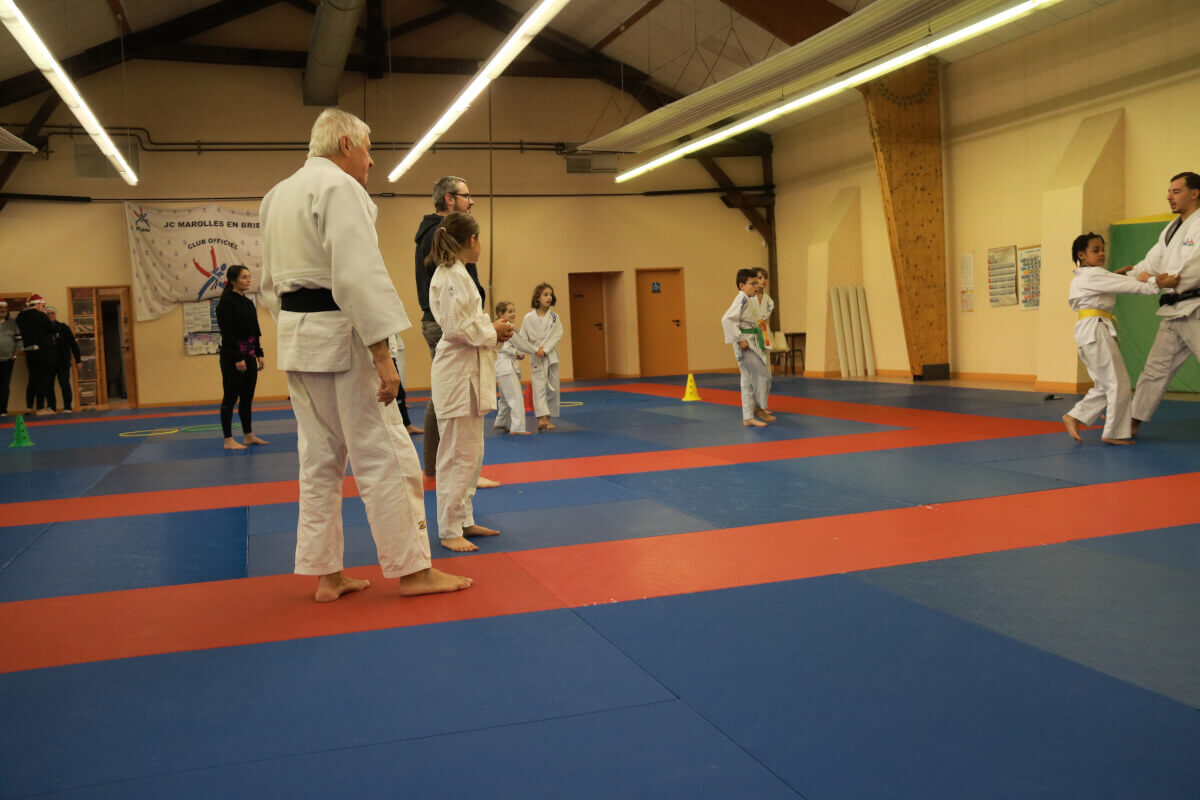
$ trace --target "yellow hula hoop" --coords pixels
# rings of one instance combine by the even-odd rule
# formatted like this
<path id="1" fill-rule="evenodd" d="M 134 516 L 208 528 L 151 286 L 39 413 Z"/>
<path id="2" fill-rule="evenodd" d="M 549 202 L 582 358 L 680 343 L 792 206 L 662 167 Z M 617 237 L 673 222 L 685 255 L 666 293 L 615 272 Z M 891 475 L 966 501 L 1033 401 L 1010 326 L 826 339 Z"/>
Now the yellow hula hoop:
<path id="1" fill-rule="evenodd" d="M 121 432 L 118 436 L 130 438 L 160 436 L 173 434 L 179 432 L 179 428 L 159 428 L 134 431 Z"/>

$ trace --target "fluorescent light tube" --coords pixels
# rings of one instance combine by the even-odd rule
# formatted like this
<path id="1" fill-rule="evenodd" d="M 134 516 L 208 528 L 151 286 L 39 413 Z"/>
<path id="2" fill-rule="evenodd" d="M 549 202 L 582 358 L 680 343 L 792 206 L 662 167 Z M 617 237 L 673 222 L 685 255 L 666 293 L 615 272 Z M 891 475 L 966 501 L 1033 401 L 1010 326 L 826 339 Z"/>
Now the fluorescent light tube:
<path id="1" fill-rule="evenodd" d="M 122 177 L 130 185 L 137 185 L 137 176 L 121 155 L 75 86 L 24 15 L 17 7 L 13 0 L 0 0 L 0 20 L 75 116 L 84 129 Z"/>
<path id="2" fill-rule="evenodd" d="M 390 182 L 394 182 L 400 177 L 451 127 L 492 80 L 500 76 L 515 58 L 570 0 L 542 0 L 527 12 L 463 91 L 459 94 L 435 124 L 409 151 L 405 157 L 387 177 Z"/>
<path id="3" fill-rule="evenodd" d="M 1056 0 L 1025 0 L 1010 7 L 944 33 L 922 44 L 915 44 L 896 54 L 883 57 L 862 67 L 845 77 L 831 80 L 802 96 L 782 102 L 765 110 L 682 145 L 638 166 L 617 175 L 614 181 L 621 183 L 709 146 L 825 99 L 846 89 L 859 86 L 934 53 L 1001 26 L 1024 14 L 1060 1 Z"/>

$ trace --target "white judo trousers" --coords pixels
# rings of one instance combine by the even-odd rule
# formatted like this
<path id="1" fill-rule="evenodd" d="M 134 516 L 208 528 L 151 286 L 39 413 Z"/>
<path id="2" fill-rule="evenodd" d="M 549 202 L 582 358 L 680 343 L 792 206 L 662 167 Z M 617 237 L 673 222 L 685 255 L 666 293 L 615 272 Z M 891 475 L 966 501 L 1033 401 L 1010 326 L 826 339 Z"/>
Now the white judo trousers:
<path id="1" fill-rule="evenodd" d="M 753 419 L 756 407 L 766 410 L 768 406 L 769 389 L 771 378 L 770 370 L 752 347 L 746 349 L 734 348 L 741 378 L 741 393 L 743 416 L 744 421 Z"/>
<path id="2" fill-rule="evenodd" d="M 535 357 L 531 363 L 531 372 L 532 394 L 535 416 L 540 417 L 550 416 L 555 417 L 560 417 L 560 397 L 559 366 L 557 362 L 549 363 L 549 358 L 541 358 Z"/>
<path id="3" fill-rule="evenodd" d="M 1070 416 L 1086 425 L 1093 425 L 1107 408 L 1107 412 L 1102 437 L 1108 439 L 1127 439 L 1131 437 L 1131 421 L 1132 413 L 1129 375 L 1115 337 L 1101 334 L 1093 342 L 1077 345 L 1078 353 L 1095 384 L 1080 401 L 1069 411 Z"/>
<path id="4" fill-rule="evenodd" d="M 462 537 L 464 528 L 476 525 L 473 513 L 473 502 L 484 457 L 483 415 L 478 413 L 478 406 L 472 396 L 471 413 L 438 421 L 440 439 L 437 458 L 437 487 L 436 496 L 439 538 L 444 540 Z"/>
<path id="5" fill-rule="evenodd" d="M 378 376 L 365 345 L 354 348 L 349 370 L 338 373 L 288 371 L 288 386 L 297 422 L 300 494 L 295 573 L 307 575 L 327 575 L 343 569 L 342 484 L 348 457 L 362 499 L 384 576 L 391 578 L 411 574 L 431 566 L 429 542 L 426 533 L 423 484 L 418 456 L 394 402 L 384 406 L 376 398 Z"/>
<path id="6" fill-rule="evenodd" d="M 1163 318 L 1139 379 L 1133 401 L 1132 417 L 1144 421 L 1150 420 L 1161 401 L 1173 377 L 1189 356 L 1194 354 L 1200 360 L 1200 308 L 1184 318 Z"/>
<path id="7" fill-rule="evenodd" d="M 503 374 L 497 373 L 497 383 L 499 394 L 496 417 L 494 427 L 499 428 L 507 428 L 510 432 L 517 433 L 525 432 L 526 426 L 526 419 L 520 379 L 518 375 L 513 373 Z"/>

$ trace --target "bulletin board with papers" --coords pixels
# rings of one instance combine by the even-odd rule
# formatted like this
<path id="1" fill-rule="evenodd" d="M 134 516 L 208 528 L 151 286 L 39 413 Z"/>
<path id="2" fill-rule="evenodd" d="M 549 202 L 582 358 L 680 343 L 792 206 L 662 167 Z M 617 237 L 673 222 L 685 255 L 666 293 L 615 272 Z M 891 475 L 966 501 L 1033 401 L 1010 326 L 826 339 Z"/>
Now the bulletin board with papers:
<path id="1" fill-rule="evenodd" d="M 989 299 L 991 306 L 1017 305 L 1017 262 L 1015 246 L 1003 246 L 987 250 Z"/>

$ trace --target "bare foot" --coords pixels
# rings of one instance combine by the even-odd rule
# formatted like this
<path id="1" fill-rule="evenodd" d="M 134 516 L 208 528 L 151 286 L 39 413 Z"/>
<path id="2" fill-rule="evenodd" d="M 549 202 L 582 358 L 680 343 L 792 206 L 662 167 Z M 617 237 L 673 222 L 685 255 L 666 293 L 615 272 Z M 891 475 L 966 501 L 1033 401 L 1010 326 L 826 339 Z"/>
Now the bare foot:
<path id="1" fill-rule="evenodd" d="M 406 426 L 406 430 L 412 435 L 416 435 L 423 434 L 423 429 L 418 427 L 413 424 L 409 424 L 411 425 Z"/>
<path id="2" fill-rule="evenodd" d="M 1131 420 L 1131 437 L 1136 436 L 1142 421 L 1135 418 Z"/>
<path id="3" fill-rule="evenodd" d="M 1101 440 L 1104 443 L 1114 445 L 1132 445 L 1136 443 L 1132 438 L 1128 439 L 1111 439 L 1102 437 Z"/>
<path id="4" fill-rule="evenodd" d="M 227 450 L 243 450 L 248 449 L 247 446 L 237 442 L 232 438 L 225 439 L 223 447 Z"/>
<path id="5" fill-rule="evenodd" d="M 755 416 L 766 422 L 773 422 L 777 419 L 772 413 L 765 409 L 760 409 L 755 410 Z"/>
<path id="6" fill-rule="evenodd" d="M 766 423 L 763 422 L 757 419 L 749 419 L 743 421 L 743 425 L 747 427 L 766 427 Z"/>
<path id="7" fill-rule="evenodd" d="M 500 533 L 498 530 L 491 529 L 480 525 L 475 525 L 464 528 L 463 532 L 465 537 L 478 536 L 494 536 Z"/>
<path id="8" fill-rule="evenodd" d="M 401 596 L 412 596 L 435 593 L 442 593 L 459 591 L 469 588 L 473 583 L 473 579 L 442 572 L 431 567 L 416 573 L 404 576 L 399 579 L 399 587 Z"/>
<path id="9" fill-rule="evenodd" d="M 1079 433 L 1079 421 L 1068 414 L 1063 415 L 1062 420 L 1070 437 L 1076 441 L 1082 443 L 1082 439 Z"/>
<path id="10" fill-rule="evenodd" d="M 524 436 L 531 435 L 529 431 L 510 431 L 509 434 L 512 435 Z"/>
<path id="11" fill-rule="evenodd" d="M 551 422 L 547 421 L 546 426 L 548 430 L 555 430 L 556 426 Z"/>
<path id="12" fill-rule="evenodd" d="M 270 442 L 261 439 L 251 433 L 247 433 L 243 438 L 243 444 L 248 445 L 266 445 Z"/>
<path id="13" fill-rule="evenodd" d="M 344 594 L 363 590 L 370 585 L 368 580 L 348 578 L 341 571 L 328 575 L 320 576 L 315 598 L 319 602 L 330 602 L 339 598 Z"/>
<path id="14" fill-rule="evenodd" d="M 477 546 L 470 542 L 465 537 L 461 536 L 452 538 L 440 540 L 441 546 L 452 551 L 459 552 L 468 552 L 478 550 Z"/>
<path id="15" fill-rule="evenodd" d="M 501 483 L 479 475 L 476 486 L 477 489 L 490 488 L 495 488 L 501 486 Z"/>

